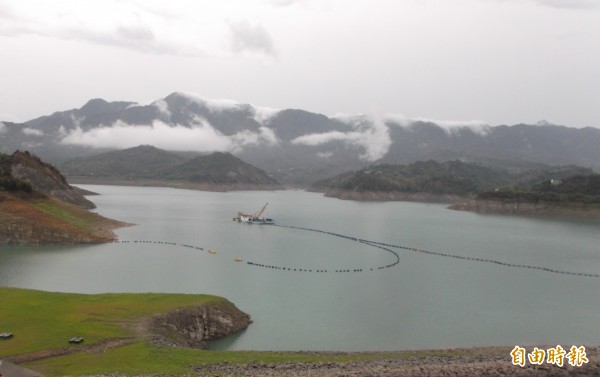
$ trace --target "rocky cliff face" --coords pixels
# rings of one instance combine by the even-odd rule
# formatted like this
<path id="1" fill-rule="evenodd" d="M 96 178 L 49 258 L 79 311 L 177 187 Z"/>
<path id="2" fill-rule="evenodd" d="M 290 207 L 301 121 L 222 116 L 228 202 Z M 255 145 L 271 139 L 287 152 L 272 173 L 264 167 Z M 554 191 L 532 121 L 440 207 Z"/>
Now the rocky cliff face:
<path id="1" fill-rule="evenodd" d="M 166 314 L 154 317 L 150 325 L 150 332 L 162 338 L 163 342 L 179 346 L 206 349 L 206 341 L 218 339 L 231 335 L 239 331 L 244 330 L 252 323 L 249 315 L 241 311 L 234 305 L 228 301 L 224 300 L 223 301 L 200 306 L 180 309 Z"/>
<path id="2" fill-rule="evenodd" d="M 26 182 L 30 183 L 33 189 L 44 194 L 53 196 L 65 202 L 73 204 L 82 208 L 90 209 L 95 208 L 95 205 L 84 197 L 80 192 L 73 187 L 69 185 L 63 175 L 55 168 L 52 165 L 45 163 L 38 158 L 27 152 L 16 151 L 11 157 L 11 162 L 12 176 Z"/>

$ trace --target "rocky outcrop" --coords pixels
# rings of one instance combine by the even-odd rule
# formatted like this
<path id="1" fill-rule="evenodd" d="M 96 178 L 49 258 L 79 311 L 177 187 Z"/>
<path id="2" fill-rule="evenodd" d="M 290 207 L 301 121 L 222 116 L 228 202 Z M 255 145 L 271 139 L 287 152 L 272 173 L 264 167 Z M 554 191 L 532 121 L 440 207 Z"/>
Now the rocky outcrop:
<path id="1" fill-rule="evenodd" d="M 21 180 L 30 183 L 33 189 L 44 194 L 53 196 L 65 202 L 73 204 L 82 208 L 90 209 L 95 208 L 95 205 L 84 197 L 78 190 L 68 184 L 64 176 L 53 166 L 42 161 L 28 152 L 17 151 L 11 157 L 11 169 L 12 176 Z"/>
<path id="2" fill-rule="evenodd" d="M 226 300 L 180 309 L 161 315 L 155 316 L 151 321 L 149 332 L 154 335 L 155 341 L 158 335 L 158 342 L 171 345 L 205 349 L 207 341 L 219 339 L 246 329 L 252 322 L 249 315 L 243 312 L 230 302 Z"/>

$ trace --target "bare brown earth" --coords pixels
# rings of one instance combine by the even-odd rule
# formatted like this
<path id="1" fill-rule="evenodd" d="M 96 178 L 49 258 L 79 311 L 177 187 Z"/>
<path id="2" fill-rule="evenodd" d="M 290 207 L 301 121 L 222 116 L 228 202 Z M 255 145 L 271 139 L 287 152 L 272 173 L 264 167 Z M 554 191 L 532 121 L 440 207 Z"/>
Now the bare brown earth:
<path id="1" fill-rule="evenodd" d="M 138 179 L 127 179 L 115 177 L 95 177 L 69 176 L 68 181 L 72 184 L 87 184 L 106 185 L 129 186 L 156 187 L 168 187 L 203 191 L 218 192 L 256 190 L 280 190 L 284 188 L 279 185 L 267 185 L 245 184 L 240 183 L 236 184 L 220 184 L 198 183 L 186 181 L 166 180 Z"/>
<path id="2" fill-rule="evenodd" d="M 37 194 L 13 194 L 6 192 L 0 192 L 0 244 L 34 244 L 57 243 L 84 243 L 109 242 L 116 239 L 113 229 L 131 225 L 126 223 L 106 218 L 82 208 L 59 200 L 55 198 Z"/>

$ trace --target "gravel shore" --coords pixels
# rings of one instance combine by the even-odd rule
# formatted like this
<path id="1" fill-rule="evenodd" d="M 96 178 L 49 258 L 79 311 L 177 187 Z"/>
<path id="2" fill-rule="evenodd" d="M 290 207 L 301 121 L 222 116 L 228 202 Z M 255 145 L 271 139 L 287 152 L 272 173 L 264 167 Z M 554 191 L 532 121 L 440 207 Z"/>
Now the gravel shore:
<path id="1" fill-rule="evenodd" d="M 441 351 L 439 355 L 431 356 L 423 356 L 415 351 L 415 356 L 401 357 L 394 359 L 360 362 L 338 363 L 334 362 L 267 364 L 262 363 L 242 365 L 226 365 L 222 364 L 196 368 L 196 376 L 222 376 L 307 377 L 312 376 L 337 377 L 416 376 L 420 377 L 429 376 L 600 376 L 600 360 L 597 347 L 586 348 L 589 362 L 579 367 L 574 367 L 569 365 L 561 367 L 546 363 L 534 366 L 528 364 L 524 367 L 512 365 L 509 348 L 491 348 L 477 349 L 471 354 L 455 356 L 456 350 L 449 350 L 447 356 Z"/>
<path id="2" fill-rule="evenodd" d="M 224 363 L 195 367 L 192 376 L 230 377 L 245 376 L 270 377 L 311 377 L 315 376 L 330 377 L 386 377 L 415 376 L 419 377 L 432 376 L 600 376 L 600 347 L 586 346 L 586 352 L 589 362 L 579 367 L 570 366 L 565 359 L 565 366 L 561 367 L 546 363 L 533 366 L 528 363 L 523 367 L 512 365 L 510 354 L 512 348 L 502 347 L 494 347 L 406 352 L 399 352 L 396 356 L 378 360 L 359 362 L 301 362 L 269 364 L 261 362 L 246 364 L 232 364 Z M 329 353 L 311 353 L 306 354 L 325 356 Z M 97 377 L 121 377 L 119 376 L 93 376 Z M 359 354 L 362 356 L 375 354 Z"/>

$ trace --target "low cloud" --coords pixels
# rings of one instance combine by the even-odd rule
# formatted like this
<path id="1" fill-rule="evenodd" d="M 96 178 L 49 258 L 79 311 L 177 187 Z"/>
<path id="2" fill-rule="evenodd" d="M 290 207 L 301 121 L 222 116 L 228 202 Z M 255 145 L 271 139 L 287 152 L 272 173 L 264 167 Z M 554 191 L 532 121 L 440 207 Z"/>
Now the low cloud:
<path id="1" fill-rule="evenodd" d="M 323 133 L 315 133 L 301 136 L 294 139 L 291 143 L 299 145 L 316 146 L 338 141 L 354 147 L 362 148 L 364 151 L 359 157 L 364 160 L 372 162 L 380 159 L 386 155 L 392 143 L 388 127 L 393 125 L 402 127 L 411 128 L 419 122 L 434 123 L 451 136 L 462 130 L 468 129 L 483 136 L 491 131 L 490 126 L 480 121 L 453 121 L 422 118 L 409 118 L 399 114 L 388 114 L 381 116 L 377 113 L 369 115 L 358 115 L 338 114 L 333 117 L 347 125 L 352 129 L 346 132 L 340 131 L 334 131 Z M 329 152 L 318 156 L 325 158 L 330 157 Z"/>
<path id="2" fill-rule="evenodd" d="M 160 121 L 155 121 L 150 125 L 131 125 L 119 120 L 112 125 L 100 127 L 85 131 L 78 127 L 72 130 L 62 139 L 62 143 L 81 145 L 99 148 L 114 148 L 121 149 L 133 147 L 142 144 L 152 145 L 167 150 L 211 152 L 216 151 L 228 151 L 235 152 L 246 146 L 264 144 L 275 144 L 277 140 L 272 130 L 262 126 L 258 132 L 243 131 L 233 135 L 227 136 L 220 133 L 205 120 L 197 117 L 191 128 L 180 125 L 169 125 Z"/>
<path id="3" fill-rule="evenodd" d="M 483 136 L 487 134 L 491 131 L 491 127 L 483 121 L 475 120 L 464 121 L 444 120 L 418 117 L 416 118 L 409 118 L 400 114 L 385 114 L 385 120 L 386 122 L 408 128 L 413 127 L 417 122 L 432 123 L 443 129 L 449 136 L 466 129 Z"/>
<path id="4" fill-rule="evenodd" d="M 62 138 L 66 137 L 68 134 L 64 125 L 61 125 L 58 130 L 58 136 Z"/>
<path id="5" fill-rule="evenodd" d="M 194 102 L 204 106 L 214 113 L 220 112 L 233 109 L 238 109 L 246 105 L 240 103 L 234 100 L 226 99 L 210 99 L 193 93 L 187 92 L 177 92 L 177 94 L 183 97 L 192 102 Z"/>
<path id="6" fill-rule="evenodd" d="M 23 134 L 30 136 L 43 136 L 44 134 L 45 133 L 41 130 L 27 127 L 22 129 Z"/>
<path id="7" fill-rule="evenodd" d="M 7 129 L 6 125 L 2 122 L 0 120 L 0 134 L 4 133 L 8 130 Z"/>
<path id="8" fill-rule="evenodd" d="M 324 159 L 328 159 L 333 156 L 333 152 L 321 152 L 317 153 L 317 156 L 322 158 Z"/>
<path id="9" fill-rule="evenodd" d="M 263 124 L 264 124 L 273 117 L 281 110 L 279 109 L 261 106 L 253 106 L 254 112 L 254 114 L 253 119 L 257 121 L 258 123 Z"/>
<path id="10" fill-rule="evenodd" d="M 260 24 L 252 24 L 245 20 L 240 21 L 229 22 L 231 47 L 232 51 L 237 53 L 244 52 L 258 53 L 270 56 L 276 56 L 276 53 L 273 41 L 267 30 Z"/>
<path id="11" fill-rule="evenodd" d="M 300 144 L 310 146 L 315 146 L 325 144 L 334 141 L 352 141 L 360 139 L 361 134 L 357 132 L 348 132 L 332 131 L 325 133 L 317 133 L 305 135 L 296 138 L 291 142 L 294 144 Z"/>
<path id="12" fill-rule="evenodd" d="M 365 151 L 359 157 L 364 160 L 369 161 L 375 161 L 381 158 L 387 153 L 392 142 L 389 133 L 389 128 L 378 115 L 368 116 L 361 115 L 359 116 L 340 116 L 336 118 L 351 126 L 352 131 L 347 132 L 335 131 L 324 133 L 318 133 L 301 136 L 293 140 L 291 143 L 311 146 L 315 146 L 337 141 L 341 141 L 349 145 L 361 148 Z"/>
<path id="13" fill-rule="evenodd" d="M 159 111 L 162 114 L 169 118 L 171 117 L 171 113 L 169 109 L 168 104 L 164 99 L 160 99 L 153 102 L 152 105 L 156 107 Z"/>

